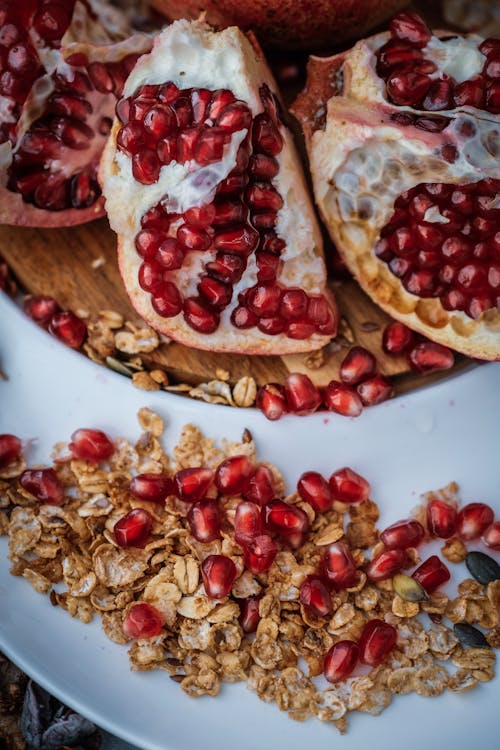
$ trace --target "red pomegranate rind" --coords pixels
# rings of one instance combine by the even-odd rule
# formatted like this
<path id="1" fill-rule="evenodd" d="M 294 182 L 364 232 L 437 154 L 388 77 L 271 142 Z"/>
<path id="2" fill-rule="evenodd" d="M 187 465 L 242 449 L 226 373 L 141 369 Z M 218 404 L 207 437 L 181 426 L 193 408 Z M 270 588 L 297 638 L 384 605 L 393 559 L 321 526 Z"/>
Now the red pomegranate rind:
<path id="1" fill-rule="evenodd" d="M 116 99 L 137 57 L 151 47 L 151 40 L 144 35 L 131 35 L 123 16 L 103 0 L 92 4 L 68 0 L 63 7 L 35 0 L 29 3 L 3 2 L 0 12 L 2 43 L 0 47 L 0 111 L 0 149 L 2 153 L 2 175 L 0 191 L 0 223 L 40 226 L 72 225 L 88 221 L 104 213 L 104 206 L 96 176 L 99 159 L 111 127 Z"/>
<path id="2" fill-rule="evenodd" d="M 366 292 L 394 318 L 436 342 L 477 358 L 494 359 L 500 358 L 500 170 L 498 138 L 499 109 L 491 92 L 498 85 L 489 66 L 494 57 L 475 35 L 443 40 L 434 35 L 427 44 L 428 32 L 411 14 L 402 14 L 391 23 L 393 39 L 388 32 L 358 42 L 352 50 L 324 61 L 311 60 L 308 85 L 294 105 L 294 112 L 302 123 L 309 153 L 316 201 L 344 262 Z M 467 76 L 484 79 L 484 96 L 472 101 L 464 93 L 469 83 Z M 391 81 L 390 91 L 403 90 L 408 99 L 389 101 L 385 81 Z M 431 75 L 424 93 L 419 97 L 417 88 Z M 448 77 L 452 91 L 446 99 L 446 82 Z"/>
<path id="3" fill-rule="evenodd" d="M 110 221 L 118 236 L 120 270 L 133 306 L 152 327 L 178 341 L 200 349 L 254 354 L 277 354 L 309 351 L 325 345 L 336 333 L 338 313 L 327 285 L 319 232 L 291 135 L 283 124 L 276 86 L 257 44 L 234 28 L 215 33 L 204 23 L 177 22 L 158 35 L 152 54 L 143 57 L 127 81 L 100 171 Z"/>

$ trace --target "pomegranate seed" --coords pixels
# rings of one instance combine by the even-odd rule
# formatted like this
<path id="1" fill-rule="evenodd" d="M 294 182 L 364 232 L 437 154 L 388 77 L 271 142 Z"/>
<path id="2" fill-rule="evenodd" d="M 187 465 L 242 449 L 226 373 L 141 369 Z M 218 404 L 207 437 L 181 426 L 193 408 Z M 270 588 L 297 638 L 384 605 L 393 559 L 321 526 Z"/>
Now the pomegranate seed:
<path id="1" fill-rule="evenodd" d="M 251 289 L 248 298 L 248 307 L 253 313 L 259 317 L 270 317 L 276 315 L 279 311 L 282 294 L 280 288 L 274 285 L 269 285 L 259 284 Z"/>
<path id="2" fill-rule="evenodd" d="M 184 316 L 188 324 L 195 330 L 201 333 L 206 334 L 212 333 L 218 328 L 220 320 L 219 315 L 216 311 L 208 309 L 201 300 L 194 298 L 188 298 L 184 303 Z"/>
<path id="3" fill-rule="evenodd" d="M 243 548 L 250 543 L 258 536 L 262 535 L 262 520 L 260 507 L 254 503 L 249 501 L 242 501 L 237 505 L 234 521 L 235 539 Z"/>
<path id="4" fill-rule="evenodd" d="M 357 503 L 362 502 L 368 499 L 370 495 L 370 484 L 361 476 L 348 467 L 343 467 L 332 474 L 329 480 L 330 489 L 333 499 L 345 503 Z"/>
<path id="5" fill-rule="evenodd" d="M 362 663 L 375 667 L 382 663 L 394 647 L 397 640 L 397 631 L 395 627 L 379 619 L 372 619 L 367 622 L 363 629 L 359 642 L 359 658 Z"/>
<path id="6" fill-rule="evenodd" d="M 3 468 L 16 461 L 21 457 L 22 447 L 21 441 L 14 434 L 0 434 L 0 468 Z"/>
<path id="7" fill-rule="evenodd" d="M 247 188 L 245 195 L 247 203 L 254 209 L 267 209 L 275 212 L 280 210 L 283 205 L 283 200 L 275 188 L 267 182 L 255 182 Z"/>
<path id="8" fill-rule="evenodd" d="M 448 539 L 454 535 L 456 528 L 457 511 L 453 506 L 443 501 L 435 499 L 428 503 L 426 513 L 426 520 L 429 533 L 433 536 L 444 539 Z"/>
<path id="9" fill-rule="evenodd" d="M 322 475 L 317 472 L 309 471 L 302 474 L 297 483 L 297 490 L 301 498 L 312 506 L 316 512 L 321 513 L 330 509 L 333 503 L 329 486 L 327 482 Z"/>
<path id="10" fill-rule="evenodd" d="M 71 441 L 68 447 L 74 457 L 78 459 L 96 462 L 105 460 L 111 456 L 114 451 L 114 445 L 103 431 L 92 429 L 82 428 L 75 431 L 71 436 Z"/>
<path id="11" fill-rule="evenodd" d="M 176 129 L 176 118 L 169 106 L 160 106 L 156 105 L 147 110 L 143 119 L 143 125 L 145 132 L 156 140 L 163 138 Z"/>
<path id="12" fill-rule="evenodd" d="M 387 379 L 380 375 L 378 375 L 364 381 L 357 386 L 357 392 L 364 406 L 372 406 L 381 403 L 389 398 L 392 393 L 392 385 Z"/>
<path id="13" fill-rule="evenodd" d="M 212 93 L 206 89 L 193 89 L 191 95 L 191 100 L 193 115 L 193 122 L 196 124 L 200 124 L 204 122 L 208 116 L 208 112 L 212 97 Z"/>
<path id="14" fill-rule="evenodd" d="M 266 528 L 278 534 L 283 542 L 295 549 L 302 544 L 309 529 L 309 523 L 307 515 L 301 508 L 289 504 L 281 500 L 276 499 L 269 502 L 263 509 L 264 517 L 264 521 Z"/>
<path id="15" fill-rule="evenodd" d="M 223 282 L 233 284 L 239 281 L 245 269 L 246 265 L 244 258 L 236 255 L 217 253 L 216 260 L 206 264 L 205 269 L 209 275 Z"/>
<path id="16" fill-rule="evenodd" d="M 272 180 L 279 173 L 279 164 L 272 156 L 256 153 L 250 159 L 248 167 L 248 171 L 254 178 Z"/>
<path id="17" fill-rule="evenodd" d="M 157 313 L 164 317 L 173 317 L 177 315 L 181 312 L 183 303 L 180 293 L 175 285 L 171 282 L 164 282 L 157 293 L 151 298 L 151 302 L 152 306 Z"/>
<path id="18" fill-rule="evenodd" d="M 161 231 L 153 228 L 141 230 L 135 237 L 135 246 L 138 253 L 142 258 L 151 259 L 155 257 L 156 253 L 162 242 L 164 235 Z"/>
<path id="19" fill-rule="evenodd" d="M 246 633 L 252 633 L 256 631 L 260 619 L 259 608 L 259 602 L 262 597 L 259 595 L 255 595 L 240 601 L 240 606 L 241 614 L 239 620 L 242 630 Z"/>
<path id="20" fill-rule="evenodd" d="M 358 644 L 350 640 L 342 640 L 335 643 L 329 650 L 325 656 L 323 671 L 326 679 L 333 684 L 347 678 L 353 671 L 359 658 L 359 649 Z"/>
<path id="21" fill-rule="evenodd" d="M 217 488 L 222 494 L 231 495 L 239 494 L 244 491 L 254 470 L 253 465 L 247 456 L 243 455 L 237 455 L 224 460 L 218 467 L 215 474 L 215 483 Z"/>
<path id="22" fill-rule="evenodd" d="M 123 631 L 127 637 L 138 639 L 152 638 L 160 634 L 163 626 L 163 618 L 160 612 L 154 607 L 145 602 L 132 604 L 123 622 Z"/>
<path id="23" fill-rule="evenodd" d="M 431 84 L 431 80 L 428 76 L 418 72 L 406 71 L 393 73 L 387 81 L 386 85 L 388 97 L 394 104 L 402 106 L 415 106 L 425 97 Z"/>
<path id="24" fill-rule="evenodd" d="M 199 227 L 192 225 L 182 224 L 177 231 L 177 238 L 181 244 L 188 250 L 197 251 L 205 251 L 211 246 L 211 237 L 207 232 Z"/>
<path id="25" fill-rule="evenodd" d="M 289 411 L 302 416 L 310 414 L 316 411 L 321 404 L 322 400 L 320 392 L 307 375 L 300 373 L 292 373 L 287 376 L 284 386 L 287 407 Z"/>
<path id="26" fill-rule="evenodd" d="M 206 205 L 189 208 L 184 214 L 184 217 L 186 224 L 196 227 L 206 228 L 211 225 L 215 218 L 216 214 L 216 207 L 212 204 L 204 204 Z"/>
<path id="27" fill-rule="evenodd" d="M 165 233 L 168 231 L 170 221 L 162 205 L 159 203 L 147 211 L 143 216 L 141 220 L 141 227 L 146 229 L 156 229 Z"/>
<path id="28" fill-rule="evenodd" d="M 470 503 L 463 507 L 457 514 L 456 531 L 461 538 L 465 540 L 470 540 L 479 538 L 486 529 L 494 520 L 494 513 L 490 506 L 483 503 Z"/>
<path id="29" fill-rule="evenodd" d="M 481 108 L 484 100 L 485 92 L 485 81 L 481 78 L 477 77 L 472 79 L 467 80 L 455 86 L 453 92 L 453 99 L 455 107 L 469 106 Z"/>
<path id="30" fill-rule="evenodd" d="M 390 355 L 399 355 L 408 351 L 411 347 L 414 341 L 414 336 L 412 331 L 405 325 L 399 321 L 395 321 L 386 326 L 383 333 L 382 344 L 383 350 Z"/>
<path id="31" fill-rule="evenodd" d="M 413 573 L 412 577 L 420 583 L 427 593 L 431 593 L 444 583 L 450 579 L 450 572 L 443 562 L 435 554 L 423 562 Z"/>
<path id="32" fill-rule="evenodd" d="M 495 521 L 485 530 L 481 538 L 484 543 L 485 544 L 492 549 L 500 550 L 500 521 Z"/>
<path id="33" fill-rule="evenodd" d="M 454 354 L 449 348 L 440 344 L 429 341 L 424 341 L 417 344 L 410 352 L 408 356 L 408 360 L 411 368 L 420 373 L 425 374 L 450 369 L 454 364 Z"/>
<path id="34" fill-rule="evenodd" d="M 223 89 L 213 92 L 212 101 L 209 111 L 209 117 L 213 120 L 217 119 L 222 112 L 224 108 L 235 101 L 235 98 L 231 91 Z"/>
<path id="35" fill-rule="evenodd" d="M 216 226 L 225 226 L 246 221 L 248 214 L 248 208 L 239 200 L 223 200 L 213 205 L 214 213 L 214 217 L 210 223 Z"/>
<path id="36" fill-rule="evenodd" d="M 51 319 L 48 328 L 50 334 L 71 348 L 78 349 L 83 343 L 87 334 L 87 329 L 84 321 L 75 315 L 72 311 L 57 312 Z"/>
<path id="37" fill-rule="evenodd" d="M 375 373 L 377 364 L 374 355 L 363 347 L 356 346 L 352 347 L 340 365 L 340 377 L 343 382 L 350 385 L 355 385 L 367 378 L 372 377 Z"/>
<path id="38" fill-rule="evenodd" d="M 60 311 L 60 307 L 54 298 L 49 296 L 29 296 L 24 300 L 23 307 L 25 313 L 35 322 L 43 326 L 48 326 L 53 316 Z"/>
<path id="39" fill-rule="evenodd" d="M 378 59 L 377 66 L 377 73 L 381 76 L 385 78 L 395 69 L 406 67 L 415 66 L 423 61 L 423 56 L 420 50 L 410 46 L 406 43 L 399 41 L 396 39 L 391 39 L 379 49 L 377 55 Z M 407 113 L 402 122 L 403 125 L 411 124 L 412 120 L 407 121 Z"/>
<path id="40" fill-rule="evenodd" d="M 405 549 L 409 547 L 415 547 L 419 545 L 425 536 L 425 530 L 421 523 L 415 520 L 403 520 L 395 523 L 388 527 L 380 534 L 380 538 L 387 549 Z"/>
<path id="41" fill-rule="evenodd" d="M 316 331 L 316 327 L 310 323 L 297 321 L 293 321 L 288 324 L 287 331 L 287 336 L 292 339 L 303 340 L 310 338 Z"/>
<path id="42" fill-rule="evenodd" d="M 144 261 L 140 266 L 138 276 L 139 285 L 143 290 L 153 294 L 159 293 L 164 284 L 164 278 L 165 268 L 156 260 L 153 259 Z"/>
<path id="43" fill-rule="evenodd" d="M 338 590 L 346 589 L 355 585 L 358 577 L 358 571 L 354 560 L 348 546 L 342 542 L 336 542 L 327 546 L 323 553 L 321 564 L 321 568 L 322 574 L 325 580 Z"/>
<path id="44" fill-rule="evenodd" d="M 132 157 L 132 171 L 134 179 L 142 184 L 149 185 L 158 181 L 161 165 L 158 157 L 156 151 L 148 148 L 144 148 L 138 153 L 134 153 Z"/>
<path id="45" fill-rule="evenodd" d="M 231 558 L 221 555 L 210 555 L 203 560 L 201 567 L 201 572 L 206 594 L 209 598 L 216 599 L 221 599 L 228 596 L 238 573 L 235 565 Z"/>
<path id="46" fill-rule="evenodd" d="M 221 128 L 212 128 L 209 130 L 205 130 L 200 133 L 195 143 L 193 155 L 198 164 L 205 165 L 220 161 L 223 157 L 224 151 L 224 147 L 227 141 L 227 137 L 225 131 Z"/>
<path id="47" fill-rule="evenodd" d="M 318 617 L 324 617 L 331 613 L 333 609 L 331 595 L 320 577 L 313 575 L 306 577 L 300 587 L 299 598 L 300 602 L 313 614 Z"/>
<path id="48" fill-rule="evenodd" d="M 306 315 L 308 307 L 308 298 L 305 292 L 299 289 L 289 289 L 283 293 L 281 300 L 280 311 L 281 315 L 288 320 L 303 318 Z"/>
<path id="49" fill-rule="evenodd" d="M 242 329 L 246 329 L 254 327 L 258 322 L 258 318 L 253 313 L 249 311 L 246 307 L 239 306 L 234 308 L 233 312 L 231 314 L 231 321 L 233 325 L 237 328 Z"/>
<path id="50" fill-rule="evenodd" d="M 232 229 L 217 233 L 214 237 L 214 247 L 218 250 L 230 253 L 242 254 L 246 256 L 250 255 L 256 248 L 259 242 L 259 233 L 252 227 L 246 224 L 241 227 Z"/>
<path id="51" fill-rule="evenodd" d="M 394 574 L 400 571 L 407 561 L 407 556 L 405 550 L 397 548 L 383 551 L 374 558 L 368 565 L 366 569 L 366 573 L 368 578 L 373 581 L 380 581 L 392 578 Z"/>
<path id="52" fill-rule="evenodd" d="M 272 565 L 279 549 L 276 544 L 268 534 L 263 534 L 258 536 L 246 546 L 244 548 L 244 564 L 249 571 L 255 574 L 263 573 L 268 571 Z"/>
<path id="53" fill-rule="evenodd" d="M 242 494 L 244 498 L 260 506 L 263 506 L 275 497 L 275 482 L 274 475 L 271 469 L 264 465 L 260 465 L 251 476 Z"/>
<path id="54" fill-rule="evenodd" d="M 323 397 L 327 409 L 345 416 L 356 417 L 360 415 L 363 409 L 363 405 L 360 397 L 356 391 L 350 386 L 338 381 L 332 380 L 326 387 Z"/>
<path id="55" fill-rule="evenodd" d="M 139 474 L 132 478 L 129 485 L 129 489 L 131 493 L 136 499 L 156 503 L 163 503 L 168 495 L 173 494 L 173 482 L 171 478 L 162 474 L 144 473 Z"/>
<path id="56" fill-rule="evenodd" d="M 129 120 L 130 116 L 130 109 L 131 103 L 130 98 L 126 97 L 118 100 L 116 104 L 115 111 L 118 118 L 122 124 L 127 124 Z"/>
<path id="57" fill-rule="evenodd" d="M 211 542 L 220 537 L 221 522 L 222 522 L 220 509 L 216 500 L 207 498 L 198 501 L 191 506 L 188 512 L 187 517 L 192 535 L 199 541 L 205 543 Z"/>
<path id="58" fill-rule="evenodd" d="M 247 106 L 241 102 L 237 101 L 226 106 L 216 120 L 217 125 L 231 133 L 245 129 L 249 130 L 252 120 L 252 116 Z"/>
<path id="59" fill-rule="evenodd" d="M 392 36 L 407 42 L 416 47 L 425 47 L 432 37 L 432 32 L 423 19 L 415 13 L 409 12 L 400 12 L 392 18 L 389 28 Z"/>
<path id="60" fill-rule="evenodd" d="M 153 523 L 153 517 L 149 512 L 141 508 L 136 508 L 130 511 L 116 522 L 113 528 L 114 537 L 117 545 L 123 548 L 134 547 L 143 548 L 149 539 L 150 533 Z"/>
<path id="61" fill-rule="evenodd" d="M 178 497 L 185 502 L 196 502 L 200 500 L 204 497 L 213 481 L 214 473 L 210 468 L 202 467 L 195 467 L 180 470 L 174 476 L 174 480 L 177 491 Z"/>
<path id="62" fill-rule="evenodd" d="M 26 470 L 20 475 L 19 481 L 21 485 L 25 490 L 33 495 L 40 501 L 47 504 L 60 506 L 65 502 L 64 488 L 56 472 L 51 468 Z"/>
<path id="63" fill-rule="evenodd" d="M 285 329 L 286 325 L 284 319 L 278 316 L 272 317 L 264 317 L 260 318 L 257 322 L 257 326 L 260 331 L 269 335 L 276 335 L 282 333 Z"/>
<path id="64" fill-rule="evenodd" d="M 167 270 L 176 270 L 182 266 L 184 259 L 184 252 L 179 243 L 173 238 L 167 238 L 159 246 L 156 254 L 156 258 L 163 268 Z"/>
<path id="65" fill-rule="evenodd" d="M 159 141 L 156 148 L 157 154 L 160 161 L 162 165 L 167 165 L 176 160 L 177 154 L 177 139 L 174 137 L 168 137 Z"/>
<path id="66" fill-rule="evenodd" d="M 287 403 L 285 390 L 279 383 L 268 383 L 261 387 L 257 393 L 256 402 L 256 406 L 263 412 L 267 419 L 274 421 L 280 419 L 287 411 Z"/>
<path id="67" fill-rule="evenodd" d="M 255 117 L 252 130 L 252 141 L 255 152 L 263 152 L 270 156 L 275 156 L 280 153 L 283 147 L 283 139 L 277 127 L 266 114 L 262 113 Z"/>

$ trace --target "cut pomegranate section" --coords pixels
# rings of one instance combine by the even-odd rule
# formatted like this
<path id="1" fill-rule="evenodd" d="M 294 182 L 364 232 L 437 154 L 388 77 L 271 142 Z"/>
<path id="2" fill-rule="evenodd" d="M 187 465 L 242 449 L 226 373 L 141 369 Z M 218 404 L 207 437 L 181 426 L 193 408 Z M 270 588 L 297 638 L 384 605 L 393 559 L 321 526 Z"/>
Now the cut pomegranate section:
<path id="1" fill-rule="evenodd" d="M 348 640 L 341 640 L 336 643 L 330 648 L 325 657 L 324 664 L 324 673 L 325 677 L 329 682 L 334 683 L 341 681 L 350 675 L 354 669 L 358 660 L 359 654 L 359 648 L 356 642 Z"/>
<path id="2" fill-rule="evenodd" d="M 284 124 L 276 85 L 255 40 L 232 28 L 216 33 L 202 22 L 177 21 L 156 38 L 152 54 L 143 56 L 127 80 L 100 172 L 110 222 L 118 235 L 120 269 L 129 295 L 138 313 L 154 328 L 180 342 L 201 349 L 252 354 L 279 354 L 313 350 L 325 345 L 336 333 L 338 315 L 331 292 L 327 288 L 320 236 L 292 138 Z M 160 222 L 160 227 L 149 224 L 151 211 Z"/>
<path id="3" fill-rule="evenodd" d="M 479 36 L 435 35 L 417 15 L 404 12 L 394 18 L 389 31 L 358 42 L 350 51 L 330 58 L 311 58 L 308 85 L 293 107 L 304 128 L 318 206 L 344 262 L 367 293 L 394 318 L 433 341 L 469 355 L 487 359 L 500 359 L 500 173 L 499 158 L 497 80 L 490 77 L 497 56 Z M 383 339 L 387 351 L 406 352 L 410 346 L 404 329 L 392 329 Z M 443 355 L 439 369 L 449 366 Z"/>

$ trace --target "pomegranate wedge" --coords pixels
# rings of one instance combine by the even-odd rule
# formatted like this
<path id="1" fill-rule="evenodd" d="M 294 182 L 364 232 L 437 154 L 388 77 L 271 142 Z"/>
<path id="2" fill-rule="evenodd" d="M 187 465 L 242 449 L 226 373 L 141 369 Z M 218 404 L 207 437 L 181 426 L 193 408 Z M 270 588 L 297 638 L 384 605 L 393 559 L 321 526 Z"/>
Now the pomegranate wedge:
<path id="1" fill-rule="evenodd" d="M 285 125 L 275 83 L 255 40 L 234 27 L 215 33 L 204 22 L 177 21 L 156 37 L 152 53 L 143 56 L 126 82 L 111 135 L 101 163 L 100 175 L 111 225 L 118 235 L 119 262 L 126 289 L 137 312 L 155 329 L 184 344 L 200 349 L 254 354 L 279 354 L 314 350 L 325 345 L 336 333 L 338 315 L 331 292 L 327 289 L 321 239 L 293 141 Z"/>

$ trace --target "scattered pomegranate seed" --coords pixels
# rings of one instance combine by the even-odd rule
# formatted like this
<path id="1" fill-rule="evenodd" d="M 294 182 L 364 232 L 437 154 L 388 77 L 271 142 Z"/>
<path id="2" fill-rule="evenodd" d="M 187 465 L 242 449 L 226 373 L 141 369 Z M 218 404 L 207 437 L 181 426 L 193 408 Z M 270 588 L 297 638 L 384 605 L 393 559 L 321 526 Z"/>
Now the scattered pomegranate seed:
<path id="1" fill-rule="evenodd" d="M 71 311 L 57 312 L 51 319 L 48 328 L 49 332 L 57 339 L 71 348 L 78 349 L 83 343 L 87 335 L 87 331 L 85 323 Z"/>
<path id="2" fill-rule="evenodd" d="M 49 296 L 29 296 L 24 300 L 23 307 L 25 313 L 35 322 L 45 327 L 48 326 L 53 316 L 60 311 L 60 307 L 54 298 Z"/>
<path id="3" fill-rule="evenodd" d="M 173 494 L 173 482 L 171 478 L 163 474 L 144 473 L 134 476 L 130 482 L 129 488 L 132 495 L 137 499 L 157 503 L 163 503 L 168 495 Z"/>
<path id="4" fill-rule="evenodd" d="M 37 498 L 41 502 L 46 504 L 59 506 L 63 504 L 65 500 L 64 489 L 60 480 L 53 468 L 46 468 L 44 469 L 29 469 L 24 471 L 20 476 L 19 481 L 22 487 Z"/>
<path id="5" fill-rule="evenodd" d="M 115 523 L 113 530 L 116 543 L 121 547 L 125 548 L 130 547 L 144 547 L 148 540 L 153 522 L 153 517 L 149 512 L 141 508 L 135 508 L 129 512 Z"/>
<path id="6" fill-rule="evenodd" d="M 252 633 L 256 631 L 260 619 L 259 608 L 259 603 L 262 595 L 256 595 L 247 598 L 240 601 L 240 608 L 241 612 L 239 620 L 242 630 L 246 633 Z"/>
<path id="7" fill-rule="evenodd" d="M 233 456 L 223 461 L 218 467 L 215 474 L 215 484 L 217 488 L 222 494 L 231 495 L 242 493 L 246 487 L 250 478 L 254 471 L 254 466 L 247 456 L 242 455 Z"/>
<path id="8" fill-rule="evenodd" d="M 237 576 L 237 570 L 235 564 L 228 556 L 213 554 L 205 558 L 201 565 L 201 572 L 206 594 L 209 598 L 216 599 L 221 599 L 229 595 L 234 582 Z"/>
<path id="9" fill-rule="evenodd" d="M 261 507 L 252 502 L 248 501 L 241 501 L 236 508 L 234 522 L 235 540 L 243 547 L 249 544 L 258 536 L 262 535 L 262 522 Z"/>
<path id="10" fill-rule="evenodd" d="M 259 535 L 249 544 L 244 549 L 244 563 L 246 568 L 255 574 L 267 572 L 273 563 L 278 551 L 278 547 L 272 538 L 266 534 Z"/>
<path id="11" fill-rule="evenodd" d="M 371 377 L 375 374 L 377 363 L 373 354 L 363 347 L 356 346 L 352 347 L 340 365 L 340 377 L 343 382 L 349 385 L 355 385 L 366 379 Z"/>
<path id="12" fill-rule="evenodd" d="M 9 434 L 0 434 L 0 468 L 3 468 L 12 463 L 20 458 L 22 450 L 22 445 L 20 440 L 15 435 Z"/>
<path id="13" fill-rule="evenodd" d="M 329 480 L 330 491 L 334 500 L 346 503 L 358 503 L 369 499 L 371 489 L 369 483 L 361 476 L 348 467 L 343 467 L 332 474 Z"/>
<path id="14" fill-rule="evenodd" d="M 421 523 L 415 520 L 403 520 L 395 523 L 388 527 L 380 534 L 380 538 L 387 549 L 405 549 L 409 547 L 415 547 L 419 545 L 425 536 L 425 530 Z"/>
<path id="15" fill-rule="evenodd" d="M 356 417 L 360 415 L 363 409 L 363 404 L 359 395 L 355 389 L 346 384 L 333 380 L 326 386 L 323 397 L 327 409 L 345 416 Z"/>
<path id="16" fill-rule="evenodd" d="M 206 543 L 213 541 L 220 538 L 220 530 L 222 521 L 220 508 L 216 500 L 207 498 L 198 501 L 191 506 L 188 512 L 187 517 L 190 528 L 192 534 L 198 541 Z"/>
<path id="17" fill-rule="evenodd" d="M 337 590 L 347 589 L 355 585 L 358 577 L 358 571 L 354 560 L 348 546 L 342 542 L 336 542 L 327 546 L 324 550 L 321 563 L 321 567 L 323 578 Z"/>
<path id="18" fill-rule="evenodd" d="M 127 637 L 138 639 L 151 638 L 160 634 L 163 626 L 163 618 L 160 612 L 153 606 L 145 602 L 132 604 L 123 622 L 123 631 Z"/>
<path id="19" fill-rule="evenodd" d="M 369 563 L 366 569 L 366 573 L 368 578 L 373 581 L 380 581 L 392 578 L 394 574 L 400 571 L 407 561 L 407 556 L 404 549 L 397 548 L 382 551 Z"/>
<path id="20" fill-rule="evenodd" d="M 256 402 L 256 406 L 263 412 L 267 419 L 274 421 L 280 419 L 287 411 L 287 402 L 284 388 L 279 383 L 268 383 L 261 387 L 257 393 Z"/>
<path id="21" fill-rule="evenodd" d="M 395 646 L 397 639 L 397 631 L 394 626 L 379 619 L 372 619 L 367 622 L 363 629 L 359 642 L 359 658 L 362 663 L 375 667 L 382 663 Z"/>
<path id="22" fill-rule="evenodd" d="M 177 472 L 174 477 L 174 480 L 178 496 L 182 500 L 188 502 L 195 502 L 201 500 L 205 495 L 213 480 L 214 473 L 211 469 L 204 467 L 197 467 L 183 469 Z"/>
<path id="23" fill-rule="evenodd" d="M 313 575 L 306 577 L 300 587 L 299 599 L 302 604 L 318 617 L 324 617 L 331 613 L 333 609 L 331 595 L 320 577 Z"/>
<path id="24" fill-rule="evenodd" d="M 297 548 L 302 544 L 309 529 L 309 523 L 307 515 L 301 508 L 287 503 L 281 500 L 276 499 L 268 503 L 263 509 L 264 517 L 264 521 L 266 528 L 278 534 L 281 540 L 293 548 Z"/>
<path id="25" fill-rule="evenodd" d="M 485 544 L 492 549 L 500 550 L 500 521 L 495 521 L 485 530 L 481 538 L 484 543 Z"/>
<path id="26" fill-rule="evenodd" d="M 425 341 L 417 344 L 409 353 L 408 360 L 411 367 L 418 372 L 424 374 L 450 369 L 454 364 L 454 354 L 448 347 L 429 341 Z"/>
<path id="27" fill-rule="evenodd" d="M 392 384 L 385 377 L 378 375 L 364 381 L 357 386 L 357 392 L 364 406 L 372 406 L 381 403 L 389 398 L 392 393 Z"/>
<path id="28" fill-rule="evenodd" d="M 337 642 L 330 648 L 325 657 L 324 664 L 324 673 L 325 677 L 329 682 L 334 683 L 338 682 L 346 678 L 353 672 L 359 657 L 359 649 L 358 644 L 350 640 L 342 640 Z"/>
<path id="29" fill-rule="evenodd" d="M 111 456 L 114 451 L 114 445 L 104 432 L 93 429 L 81 428 L 72 433 L 69 449 L 74 457 L 78 459 L 96 462 L 105 460 Z"/>
<path id="30" fill-rule="evenodd" d="M 331 495 L 329 484 L 319 472 L 309 471 L 302 474 L 297 483 L 297 490 L 302 499 L 307 502 L 319 513 L 324 512 L 330 509 L 333 501 Z"/>
<path id="31" fill-rule="evenodd" d="M 250 478 L 242 494 L 244 498 L 260 506 L 263 506 L 275 497 L 275 482 L 274 475 L 271 469 L 264 465 L 259 465 Z"/>
<path id="32" fill-rule="evenodd" d="M 471 540 L 479 538 L 486 529 L 494 520 L 494 513 L 490 506 L 483 503 L 470 503 L 465 506 L 458 512 L 456 526 L 456 533 L 464 540 Z"/>
<path id="33" fill-rule="evenodd" d="M 432 536 L 447 539 L 453 536 L 456 530 L 457 510 L 451 505 L 443 501 L 435 499 L 428 503 L 426 513 L 426 519 L 428 531 Z"/>
<path id="34" fill-rule="evenodd" d="M 318 409 L 322 402 L 320 391 L 312 382 L 308 376 L 300 373 L 292 373 L 286 377 L 284 386 L 288 411 L 304 416 L 312 413 Z"/>
<path id="35" fill-rule="evenodd" d="M 450 579 L 450 572 L 444 563 L 435 554 L 423 562 L 413 573 L 412 577 L 420 583 L 427 593 L 431 593 L 444 583 Z"/>

